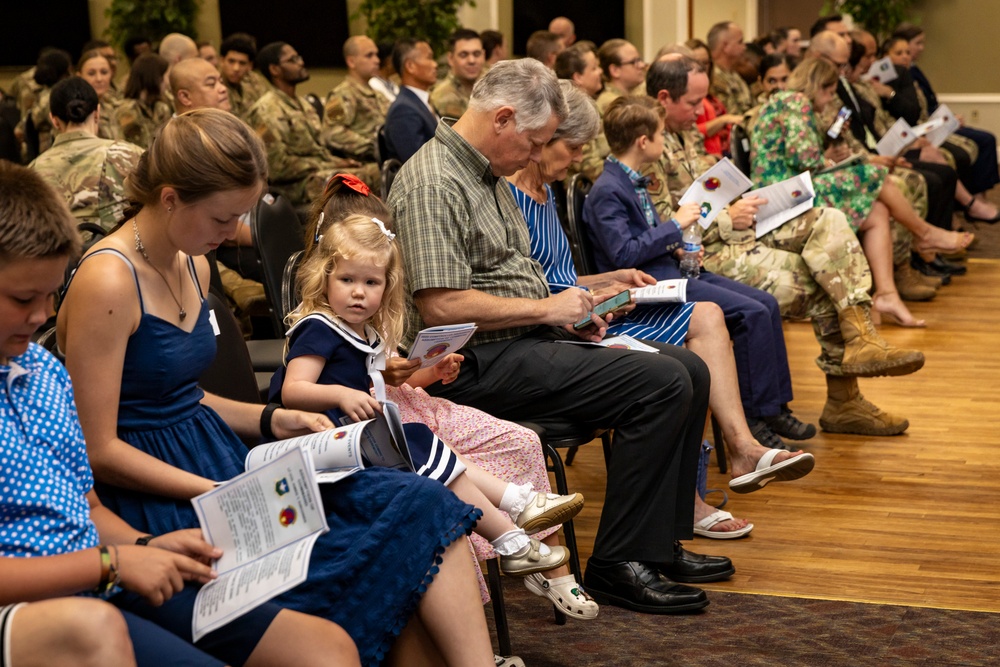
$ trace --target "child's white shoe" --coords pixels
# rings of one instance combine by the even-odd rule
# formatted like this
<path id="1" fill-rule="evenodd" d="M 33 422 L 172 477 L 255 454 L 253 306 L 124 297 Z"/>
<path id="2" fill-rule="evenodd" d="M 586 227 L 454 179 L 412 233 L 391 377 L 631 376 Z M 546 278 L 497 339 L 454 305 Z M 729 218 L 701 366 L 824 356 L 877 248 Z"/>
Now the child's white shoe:
<path id="1" fill-rule="evenodd" d="M 547 580 L 542 574 L 531 574 L 524 579 L 525 586 L 532 592 L 539 596 L 546 597 L 561 611 L 568 617 L 586 620 L 597 618 L 599 611 L 599 605 L 576 581 L 572 574 Z"/>

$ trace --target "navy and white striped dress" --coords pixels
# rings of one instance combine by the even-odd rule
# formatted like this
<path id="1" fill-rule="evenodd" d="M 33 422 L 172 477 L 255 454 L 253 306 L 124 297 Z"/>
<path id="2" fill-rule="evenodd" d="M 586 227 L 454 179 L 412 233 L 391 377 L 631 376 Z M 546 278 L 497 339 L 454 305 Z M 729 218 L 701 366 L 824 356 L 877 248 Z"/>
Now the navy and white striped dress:
<path id="1" fill-rule="evenodd" d="M 554 294 L 577 285 L 578 275 L 573 261 L 569 242 L 559 220 L 553 192 L 546 184 L 547 201 L 544 205 L 539 203 L 513 185 L 509 184 L 529 229 L 532 257 L 542 265 L 550 291 Z M 686 338 L 694 303 L 676 304 L 640 305 L 623 318 L 614 320 L 608 330 L 607 335 L 627 335 L 637 339 L 651 340 L 681 346 Z"/>

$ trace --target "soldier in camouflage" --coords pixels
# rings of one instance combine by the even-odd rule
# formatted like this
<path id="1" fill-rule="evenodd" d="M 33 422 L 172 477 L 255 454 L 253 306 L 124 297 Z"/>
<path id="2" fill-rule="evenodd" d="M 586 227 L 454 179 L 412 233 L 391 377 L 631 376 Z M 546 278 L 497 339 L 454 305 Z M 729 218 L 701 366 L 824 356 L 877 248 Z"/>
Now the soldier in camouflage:
<path id="1" fill-rule="evenodd" d="M 377 74 L 380 66 L 377 46 L 373 40 L 364 35 L 351 37 L 345 42 L 343 51 L 348 70 L 348 76 L 328 94 L 324 111 L 321 136 L 324 145 L 332 152 L 366 162 L 377 162 L 377 145 L 376 132 L 384 123 L 390 103 L 387 98 L 369 85 L 369 80 Z"/>
<path id="2" fill-rule="evenodd" d="M 97 138 L 98 120 L 98 95 L 84 79 L 73 77 L 57 84 L 51 91 L 51 108 L 56 134 L 52 147 L 32 162 L 29 167 L 35 170 L 63 196 L 74 216 L 81 222 L 96 223 L 109 232 L 123 220 L 129 202 L 124 191 L 124 180 L 138 162 L 143 149 L 126 142 Z"/>
<path id="3" fill-rule="evenodd" d="M 472 30 L 460 29 L 450 36 L 448 46 L 447 61 L 449 65 L 449 71 L 445 79 L 436 84 L 430 94 L 430 102 L 439 116 L 457 118 L 464 114 L 469 102 L 473 86 L 482 73 L 485 63 L 485 53 L 479 34 Z"/>
<path id="4" fill-rule="evenodd" d="M 352 173 L 362 179 L 374 190 L 378 190 L 379 170 L 375 164 L 364 165 L 354 160 L 335 157 L 321 143 L 321 123 L 318 115 L 307 99 L 295 95 L 296 85 L 309 79 L 303 59 L 291 45 L 281 42 L 276 42 L 263 47 L 257 57 L 257 68 L 269 78 L 272 88 L 249 109 L 247 121 L 263 139 L 267 148 L 271 187 L 285 195 L 294 205 L 306 205 L 322 192 L 327 181 L 336 172 Z"/>
<path id="5" fill-rule="evenodd" d="M 251 106 L 268 90 L 269 86 L 263 76 L 253 70 L 253 63 L 257 53 L 255 39 L 247 33 L 235 33 L 222 42 L 219 51 L 220 60 L 219 69 L 228 90 L 228 95 L 232 113 L 245 120 Z"/>
<path id="6" fill-rule="evenodd" d="M 856 377 L 909 374 L 923 366 L 924 358 L 920 352 L 892 347 L 878 335 L 870 319 L 871 274 L 858 241 L 841 212 L 827 208 L 814 209 L 756 240 L 753 226 L 760 199 L 741 200 L 719 214 L 703 238 L 706 269 L 767 291 L 777 298 L 783 316 L 794 319 L 810 318 L 822 352 L 816 362 L 827 377 L 828 399 L 819 423 L 829 432 L 889 435 L 901 433 L 908 428 L 908 421 L 879 409 L 860 395 Z M 710 83 L 702 67 L 689 58 L 671 53 L 654 64 L 647 75 L 647 90 L 666 108 L 666 130 L 663 157 L 643 172 L 650 180 L 648 190 L 662 220 L 671 218 L 679 199 L 714 158 L 705 154 L 703 142 L 689 133 Z"/>
<path id="7" fill-rule="evenodd" d="M 710 93 L 723 104 L 728 114 L 743 114 L 754 106 L 754 98 L 748 85 L 735 69 L 736 64 L 741 60 L 745 51 L 742 29 L 736 23 L 725 21 L 713 25 L 708 34 L 707 42 L 714 64 Z"/>
<path id="8" fill-rule="evenodd" d="M 598 61 L 603 72 L 604 89 L 597 97 L 596 104 L 601 117 L 615 99 L 630 94 L 641 94 L 646 66 L 636 47 L 625 39 L 611 39 L 602 44 L 597 53 Z M 593 183 L 603 171 L 605 158 L 612 154 L 603 130 L 598 136 L 584 145 L 582 160 L 579 166 L 572 166 L 568 174 L 581 173 Z"/>

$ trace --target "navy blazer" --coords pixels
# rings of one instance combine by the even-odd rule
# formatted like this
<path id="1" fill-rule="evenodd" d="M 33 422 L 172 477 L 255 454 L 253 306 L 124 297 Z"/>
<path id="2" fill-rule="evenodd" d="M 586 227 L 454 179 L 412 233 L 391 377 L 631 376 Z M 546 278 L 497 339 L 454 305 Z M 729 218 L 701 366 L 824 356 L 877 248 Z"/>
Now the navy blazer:
<path id="1" fill-rule="evenodd" d="M 386 144 L 389 154 L 382 159 L 395 158 L 404 162 L 417 152 L 421 146 L 432 138 L 436 131 L 438 119 L 422 100 L 414 93 L 403 85 L 397 97 L 388 110 L 385 122 L 385 132 Z"/>
<path id="2" fill-rule="evenodd" d="M 584 204 L 583 221 L 593 245 L 598 272 L 606 272 L 624 268 L 637 268 L 649 273 L 659 280 L 680 277 L 679 265 L 672 253 L 681 246 L 681 232 L 672 221 L 661 225 L 655 210 L 656 227 L 648 226 L 639 200 L 629 176 L 615 163 L 606 163 L 603 172 L 594 184 Z"/>

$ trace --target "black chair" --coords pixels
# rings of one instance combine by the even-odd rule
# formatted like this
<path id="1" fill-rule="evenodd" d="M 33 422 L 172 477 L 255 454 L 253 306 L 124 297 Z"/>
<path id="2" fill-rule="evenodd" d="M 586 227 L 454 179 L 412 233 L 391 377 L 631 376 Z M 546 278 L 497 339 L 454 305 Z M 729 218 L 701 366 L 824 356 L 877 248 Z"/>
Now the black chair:
<path id="1" fill-rule="evenodd" d="M 307 100 L 316 111 L 321 121 L 324 117 L 325 112 L 324 103 L 315 93 L 309 93 L 305 96 Z"/>
<path id="2" fill-rule="evenodd" d="M 598 273 L 593 251 L 593 246 L 583 222 L 583 208 L 585 200 L 593 184 L 583 174 L 576 174 L 570 180 L 566 197 L 567 201 L 566 210 L 566 226 L 574 262 L 580 275 L 589 275 Z"/>
<path id="3" fill-rule="evenodd" d="M 304 250 L 303 232 L 295 210 L 286 198 L 279 196 L 270 204 L 263 200 L 258 205 L 250 217 L 250 228 L 259 263 L 269 310 L 276 333 L 280 336 L 285 332 L 281 302 L 282 279 L 288 259 L 296 252 Z"/>
<path id="4" fill-rule="evenodd" d="M 262 403 L 266 398 L 269 383 L 266 374 L 255 373 L 248 349 L 244 342 L 241 330 L 225 298 L 210 290 L 207 297 L 208 306 L 213 313 L 218 327 L 216 354 L 213 362 L 200 377 L 199 384 L 205 391 L 234 400 L 249 403 Z"/>
<path id="5" fill-rule="evenodd" d="M 283 317 L 287 317 L 288 314 L 297 307 L 301 299 L 297 281 L 297 275 L 298 269 L 304 256 L 304 251 L 297 251 L 290 256 L 286 263 L 282 277 L 281 296 L 281 309 Z"/>
<path id="6" fill-rule="evenodd" d="M 733 163 L 747 176 L 751 176 L 751 165 L 750 156 L 751 148 L 748 136 L 744 128 L 738 124 L 733 124 L 730 136 L 730 150 Z"/>
<path id="7" fill-rule="evenodd" d="M 391 186 L 395 178 L 403 164 L 397 159 L 391 157 L 383 162 L 381 168 L 381 195 L 382 199 L 387 199 Z"/>
<path id="8" fill-rule="evenodd" d="M 376 131 L 376 146 L 378 163 L 382 164 L 391 157 L 390 151 L 388 146 L 385 125 L 383 124 L 378 127 Z M 383 193 L 383 199 L 387 194 L 388 193 Z"/>

